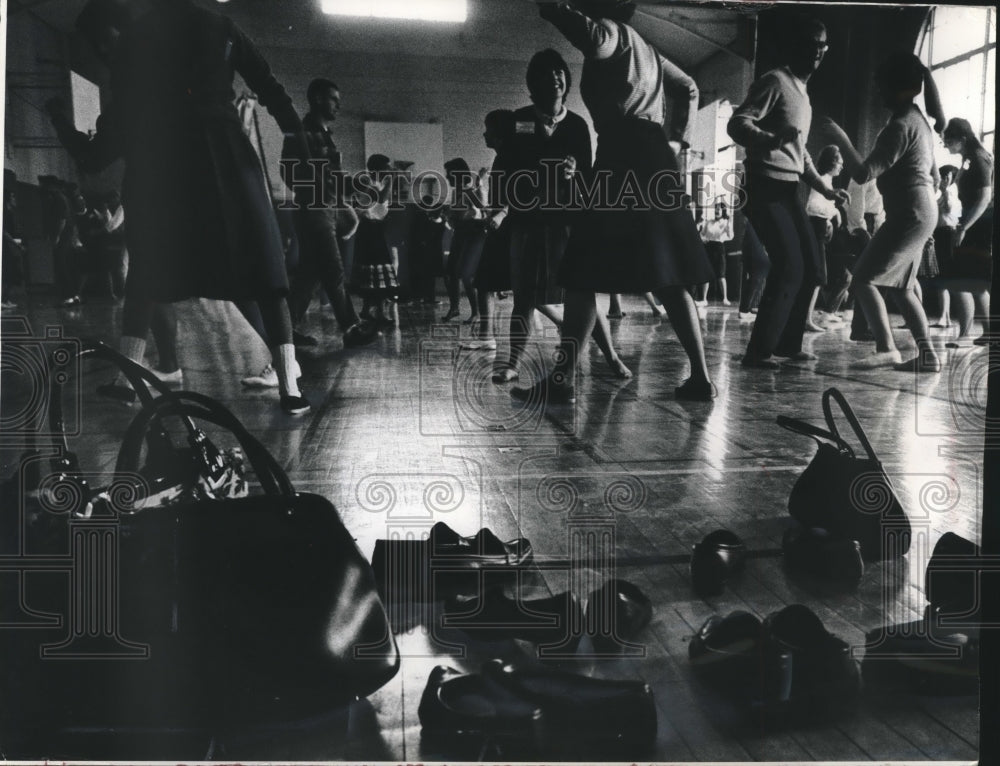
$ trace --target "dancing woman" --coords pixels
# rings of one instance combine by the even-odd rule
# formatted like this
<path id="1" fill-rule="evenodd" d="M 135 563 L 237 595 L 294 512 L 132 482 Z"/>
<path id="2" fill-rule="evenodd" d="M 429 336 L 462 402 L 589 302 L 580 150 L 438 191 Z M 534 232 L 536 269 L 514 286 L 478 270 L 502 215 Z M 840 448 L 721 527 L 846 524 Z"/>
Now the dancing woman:
<path id="1" fill-rule="evenodd" d="M 851 365 L 855 369 L 890 367 L 903 371 L 938 372 L 942 365 L 929 340 L 928 320 L 916 292 L 917 272 L 925 245 L 932 236 L 938 219 L 936 192 L 940 177 L 934 159 L 933 132 L 913 99 L 925 88 L 932 93 L 929 101 L 936 101 L 936 89 L 928 69 L 912 53 L 898 53 L 889 56 L 877 69 L 876 82 L 884 104 L 891 112 L 891 117 L 877 137 L 873 151 L 863 159 L 842 129 L 831 121 L 828 125 L 834 141 L 840 146 L 848 172 L 859 185 L 874 178 L 884 201 L 886 219 L 859 258 L 854 271 L 853 290 L 876 341 L 876 353 Z M 918 355 L 903 363 L 895 345 L 885 302 L 879 291 L 880 287 L 886 289 L 898 306 L 917 345 Z"/>
<path id="2" fill-rule="evenodd" d="M 691 377 L 675 390 L 679 399 L 710 400 L 717 394 L 709 376 L 696 308 L 687 287 L 709 281 L 714 276 L 693 220 L 680 203 L 682 188 L 675 151 L 670 142 L 687 146 L 691 115 L 699 103 L 696 83 L 628 25 L 636 4 L 619 0 L 589 0 L 575 3 L 540 3 L 540 15 L 554 25 L 585 57 L 580 90 L 598 136 L 594 175 L 607 181 L 605 207 L 588 206 L 575 223 L 559 275 L 566 292 L 562 341 L 555 371 L 532 389 L 513 389 L 514 395 L 524 399 L 540 394 L 552 402 L 576 400 L 573 385 L 577 355 L 596 324 L 596 292 L 641 294 L 651 290 L 662 302 L 691 364 Z M 629 191 L 638 190 L 638 200 Z"/>

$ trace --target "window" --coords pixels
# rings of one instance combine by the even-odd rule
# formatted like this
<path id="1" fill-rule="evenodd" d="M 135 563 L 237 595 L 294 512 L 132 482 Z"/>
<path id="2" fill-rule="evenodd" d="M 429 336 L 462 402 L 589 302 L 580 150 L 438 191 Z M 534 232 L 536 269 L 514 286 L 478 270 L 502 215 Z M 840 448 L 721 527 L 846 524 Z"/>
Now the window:
<path id="1" fill-rule="evenodd" d="M 933 9 L 928 27 L 920 46 L 919 55 L 931 70 L 939 90 L 946 118 L 961 117 L 968 120 L 988 150 L 992 152 L 995 132 L 995 99 L 996 9 L 983 7 L 939 6 Z"/>

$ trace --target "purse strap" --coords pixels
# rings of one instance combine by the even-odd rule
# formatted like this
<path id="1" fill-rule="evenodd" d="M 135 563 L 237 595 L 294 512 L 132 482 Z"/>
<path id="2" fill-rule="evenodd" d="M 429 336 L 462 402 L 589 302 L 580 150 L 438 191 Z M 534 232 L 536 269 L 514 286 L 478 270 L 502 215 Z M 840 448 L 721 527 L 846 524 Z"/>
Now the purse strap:
<path id="1" fill-rule="evenodd" d="M 850 445 L 843 440 L 838 433 L 824 430 L 807 422 L 786 416 L 781 415 L 777 416 L 777 424 L 787 430 L 811 437 L 819 442 L 824 441 L 832 442 L 841 451 L 854 457 L 854 452 Z"/>
<path id="2" fill-rule="evenodd" d="M 254 437 L 249 433 L 236 416 L 219 402 L 205 395 L 188 391 L 172 391 L 157 398 L 140 412 L 129 425 L 119 451 L 115 469 L 117 474 L 137 471 L 144 437 L 152 427 L 162 428 L 162 419 L 171 416 L 187 419 L 193 418 L 216 424 L 231 433 L 239 443 L 266 493 L 294 499 L 296 493 L 287 475 L 270 452 Z"/>
<path id="3" fill-rule="evenodd" d="M 834 417 L 831 402 L 836 402 L 844 416 L 852 428 L 856 437 L 861 444 L 869 458 L 873 461 L 878 462 L 877 456 L 860 422 L 842 393 L 836 387 L 831 387 L 824 392 L 822 402 L 824 414 L 827 424 L 839 443 L 846 444 L 839 432 Z"/>

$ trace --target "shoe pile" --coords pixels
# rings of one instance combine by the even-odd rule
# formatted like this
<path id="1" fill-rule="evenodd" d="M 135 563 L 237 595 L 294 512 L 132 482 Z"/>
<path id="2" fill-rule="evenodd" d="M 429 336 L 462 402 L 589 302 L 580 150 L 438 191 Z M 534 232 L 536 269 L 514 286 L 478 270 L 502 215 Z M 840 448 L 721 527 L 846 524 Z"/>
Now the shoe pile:
<path id="1" fill-rule="evenodd" d="M 431 672 L 418 709 L 424 743 L 432 748 L 436 739 L 449 743 L 457 736 L 479 737 L 500 749 L 503 757 L 591 760 L 597 758 L 634 759 L 647 754 L 656 737 L 656 710 L 651 689 L 644 681 L 599 679 L 535 665 L 519 667 L 495 659 L 483 664 L 480 673 L 466 674 L 449 667 L 439 666 Z"/>
<path id="2" fill-rule="evenodd" d="M 565 657 L 576 654 L 581 638 L 588 634 L 596 656 L 613 656 L 642 647 L 629 643 L 651 621 L 652 603 L 638 587 L 625 581 L 613 579 L 590 594 L 584 609 L 575 594 L 567 592 L 539 599 L 508 598 L 501 588 L 488 589 L 484 596 L 458 595 L 445 601 L 443 627 L 457 628 L 472 640 L 490 641 L 516 639 L 537 644 L 537 655 L 542 658 Z"/>
<path id="3" fill-rule="evenodd" d="M 925 591 L 929 602 L 922 620 L 876 628 L 866 635 L 866 651 L 862 669 L 866 685 L 925 694 L 952 695 L 974 695 L 979 693 L 980 626 L 982 619 L 980 607 L 981 595 L 992 585 L 981 581 L 979 548 L 972 542 L 950 532 L 942 536 L 935 547 L 925 573 Z"/>
<path id="4" fill-rule="evenodd" d="M 689 643 L 689 659 L 698 674 L 740 704 L 747 707 L 768 723 L 777 723 L 794 718 L 824 719 L 853 710 L 862 688 L 860 669 L 847 642 L 826 630 L 819 617 L 803 604 L 792 604 L 762 620 L 747 612 L 737 611 L 725 617 L 712 615 Z"/>
<path id="5" fill-rule="evenodd" d="M 797 525 L 785 531 L 782 548 L 785 563 L 789 570 L 848 588 L 855 588 L 862 580 L 865 570 L 860 543 L 856 540 L 836 537 L 826 530 L 819 528 L 809 528 Z"/>

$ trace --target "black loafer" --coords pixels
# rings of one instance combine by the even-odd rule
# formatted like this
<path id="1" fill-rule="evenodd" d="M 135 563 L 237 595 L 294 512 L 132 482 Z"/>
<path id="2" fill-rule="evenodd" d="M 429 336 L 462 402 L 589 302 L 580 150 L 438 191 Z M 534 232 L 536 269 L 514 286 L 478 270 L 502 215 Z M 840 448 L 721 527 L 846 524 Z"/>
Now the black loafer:
<path id="1" fill-rule="evenodd" d="M 765 705 L 772 703 L 785 706 L 790 713 L 813 715 L 824 715 L 844 712 L 852 706 L 861 691 L 861 679 L 859 665 L 853 658 L 849 644 L 826 630 L 818 616 L 804 605 L 793 604 L 767 617 L 763 623 L 764 641 Z"/>
<path id="2" fill-rule="evenodd" d="M 458 596 L 445 602 L 444 626 L 458 628 L 473 638 L 488 640 L 519 639 L 569 651 L 575 649 L 583 630 L 583 613 L 575 596 L 569 592 L 542 599 L 520 600 L 507 598 L 499 589 L 493 589 L 482 598 Z"/>
<path id="3" fill-rule="evenodd" d="M 722 528 L 709 534 L 699 543 L 693 546 L 690 568 L 693 588 L 701 596 L 721 595 L 729 578 L 742 569 L 745 563 L 746 551 L 743 541 L 735 534 Z"/>
<path id="4" fill-rule="evenodd" d="M 834 538 L 824 529 L 795 526 L 785 532 L 782 546 L 785 563 L 792 569 L 820 579 L 838 583 L 848 587 L 856 587 L 864 575 L 864 564 L 859 541 Z"/>
<path id="5" fill-rule="evenodd" d="M 625 648 L 627 640 L 635 638 L 650 622 L 652 615 L 652 605 L 649 598 L 634 584 L 621 580 L 613 579 L 606 582 L 603 587 L 592 592 L 588 597 L 585 619 L 587 632 L 595 649 L 602 653 L 615 653 Z"/>
<path id="6" fill-rule="evenodd" d="M 542 711 L 539 706 L 513 693 L 490 678 L 479 674 L 464 674 L 446 666 L 438 666 L 431 673 L 418 707 L 418 716 L 425 735 L 484 735 L 494 737 L 525 738 L 537 745 L 541 740 Z"/>
<path id="7" fill-rule="evenodd" d="M 965 632 L 934 631 L 924 619 L 910 623 L 880 627 L 866 634 L 865 656 L 861 666 L 865 684 L 927 695 L 976 695 L 980 691 L 979 640 Z"/>
<path id="8" fill-rule="evenodd" d="M 497 682 L 517 696 L 538 705 L 543 712 L 547 742 L 559 743 L 556 749 L 573 746 L 579 752 L 603 753 L 604 749 L 621 754 L 643 752 L 653 744 L 656 734 L 656 711 L 653 694 L 648 684 L 641 681 L 597 679 L 539 666 L 518 669 L 494 659 L 483 666 L 483 675 Z"/>
<path id="9" fill-rule="evenodd" d="M 505 542 L 500 540 L 491 530 L 484 528 L 472 537 L 462 537 L 445 523 L 439 521 L 431 529 L 429 537 L 433 556 L 445 559 L 460 559 L 463 564 L 470 568 L 497 566 L 518 566 L 526 564 L 531 560 L 533 553 L 531 544 L 527 539 L 519 538 Z M 456 562 L 445 562 L 449 567 Z"/>
<path id="10" fill-rule="evenodd" d="M 367 321 L 360 321 L 350 327 L 344 332 L 343 339 L 344 346 L 347 348 L 354 348 L 359 347 L 373 343 L 379 336 L 378 330 L 374 323 Z"/>

